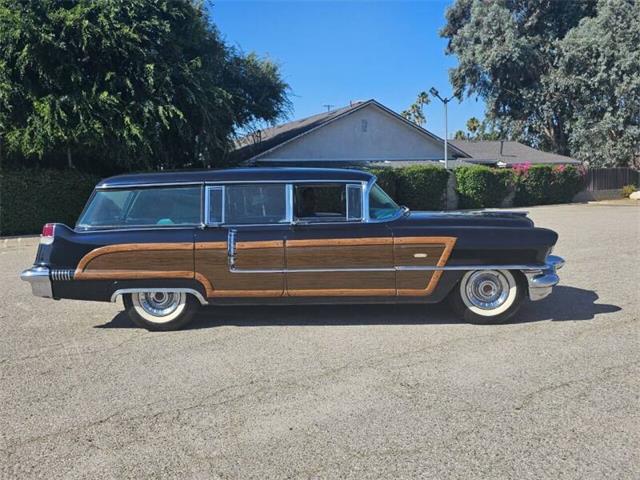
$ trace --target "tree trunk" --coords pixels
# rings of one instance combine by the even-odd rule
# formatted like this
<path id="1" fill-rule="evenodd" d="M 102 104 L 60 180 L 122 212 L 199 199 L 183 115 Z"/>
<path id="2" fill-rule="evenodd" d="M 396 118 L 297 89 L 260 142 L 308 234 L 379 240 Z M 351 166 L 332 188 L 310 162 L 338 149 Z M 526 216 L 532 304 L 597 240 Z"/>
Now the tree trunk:
<path id="1" fill-rule="evenodd" d="M 67 160 L 68 168 L 74 168 L 71 151 L 70 147 L 67 147 L 67 152 L 66 150 L 67 156 Z"/>

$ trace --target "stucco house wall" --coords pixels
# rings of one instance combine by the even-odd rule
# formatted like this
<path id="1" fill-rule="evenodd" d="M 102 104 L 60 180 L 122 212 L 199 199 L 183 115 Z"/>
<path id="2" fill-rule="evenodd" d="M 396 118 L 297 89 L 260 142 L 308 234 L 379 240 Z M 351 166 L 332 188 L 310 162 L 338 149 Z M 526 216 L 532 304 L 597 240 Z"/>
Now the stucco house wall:
<path id="1" fill-rule="evenodd" d="M 322 127 L 308 132 L 280 146 L 272 151 L 259 156 L 260 161 L 304 160 L 313 161 L 390 161 L 439 160 L 443 159 L 443 144 L 427 136 L 423 132 L 388 113 L 374 104 L 370 104 Z"/>

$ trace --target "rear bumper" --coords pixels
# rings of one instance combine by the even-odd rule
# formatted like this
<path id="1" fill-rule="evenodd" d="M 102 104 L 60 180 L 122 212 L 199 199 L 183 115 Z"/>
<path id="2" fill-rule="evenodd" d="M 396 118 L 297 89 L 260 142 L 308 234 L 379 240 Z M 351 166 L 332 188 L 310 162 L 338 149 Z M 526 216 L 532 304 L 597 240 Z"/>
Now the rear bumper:
<path id="1" fill-rule="evenodd" d="M 33 295 L 46 298 L 53 298 L 51 281 L 50 276 L 50 270 L 48 267 L 40 266 L 35 266 L 22 272 L 20 276 L 21 280 L 29 282 L 31 285 Z"/>
<path id="2" fill-rule="evenodd" d="M 546 297 L 551 293 L 554 286 L 558 284 L 559 278 L 556 271 L 563 267 L 565 262 L 561 257 L 550 255 L 547 259 L 545 268 L 533 270 L 523 270 L 528 282 L 528 287 L 529 297 L 531 301 L 535 301 L 540 300 Z"/>

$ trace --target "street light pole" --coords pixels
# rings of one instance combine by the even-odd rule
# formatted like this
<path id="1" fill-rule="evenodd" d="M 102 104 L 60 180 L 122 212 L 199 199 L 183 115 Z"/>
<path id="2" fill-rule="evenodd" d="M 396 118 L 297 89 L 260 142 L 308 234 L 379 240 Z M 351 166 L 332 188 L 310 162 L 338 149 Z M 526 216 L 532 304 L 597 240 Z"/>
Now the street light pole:
<path id="1" fill-rule="evenodd" d="M 455 97 L 453 96 L 446 98 L 441 97 L 436 89 L 433 86 L 430 90 L 431 94 L 442 102 L 444 106 L 445 118 L 445 127 L 444 150 L 444 161 L 445 169 L 449 170 L 448 169 L 448 109 L 448 105 L 449 101 Z"/>

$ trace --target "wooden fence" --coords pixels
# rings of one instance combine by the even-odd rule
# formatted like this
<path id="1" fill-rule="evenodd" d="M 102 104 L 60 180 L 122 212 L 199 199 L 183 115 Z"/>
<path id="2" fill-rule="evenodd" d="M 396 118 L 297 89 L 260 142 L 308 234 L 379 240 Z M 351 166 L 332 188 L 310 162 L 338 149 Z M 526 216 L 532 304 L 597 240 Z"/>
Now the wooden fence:
<path id="1" fill-rule="evenodd" d="M 619 189 L 626 185 L 634 185 L 638 188 L 640 181 L 638 169 L 626 168 L 592 168 L 588 169 L 586 177 L 586 189 L 590 191 L 610 190 Z"/>

